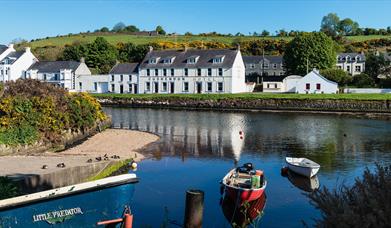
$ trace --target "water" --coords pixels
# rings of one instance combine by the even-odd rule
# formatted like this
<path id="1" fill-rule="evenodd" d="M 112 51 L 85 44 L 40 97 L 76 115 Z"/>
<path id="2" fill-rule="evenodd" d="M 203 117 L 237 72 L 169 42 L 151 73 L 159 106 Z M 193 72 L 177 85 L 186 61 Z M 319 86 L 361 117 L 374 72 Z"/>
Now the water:
<path id="1" fill-rule="evenodd" d="M 191 111 L 159 109 L 113 108 L 106 107 L 105 112 L 112 116 L 114 127 L 152 132 L 161 136 L 161 140 L 145 148 L 144 152 L 152 154 L 152 158 L 141 162 L 137 174 L 141 179 L 134 194 L 132 207 L 135 215 L 135 227 L 159 227 L 166 224 L 170 227 L 176 227 L 183 222 L 185 198 L 185 191 L 190 188 L 203 189 L 205 193 L 204 227 L 230 227 L 230 223 L 225 217 L 220 205 L 219 182 L 224 175 L 237 164 L 251 162 L 259 169 L 263 169 L 268 180 L 266 209 L 258 225 L 265 227 L 302 227 L 304 222 L 311 225 L 314 219 L 319 218 L 320 213 L 312 206 L 302 190 L 295 185 L 286 177 L 281 176 L 280 171 L 286 155 L 309 158 L 319 163 L 322 167 L 318 176 L 319 185 L 333 188 L 343 183 L 352 184 L 355 177 L 360 176 L 366 167 L 373 168 L 376 161 L 388 165 L 391 161 L 391 121 L 363 119 L 350 116 L 292 113 L 232 112 Z M 240 139 L 239 131 L 244 131 L 244 138 Z"/>

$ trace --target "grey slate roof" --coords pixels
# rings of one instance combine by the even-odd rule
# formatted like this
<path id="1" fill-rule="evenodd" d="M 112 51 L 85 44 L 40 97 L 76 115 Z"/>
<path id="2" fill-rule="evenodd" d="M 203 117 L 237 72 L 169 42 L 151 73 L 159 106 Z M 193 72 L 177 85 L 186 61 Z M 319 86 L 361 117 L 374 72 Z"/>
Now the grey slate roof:
<path id="1" fill-rule="evenodd" d="M 12 64 L 21 57 L 24 53 L 24 51 L 14 51 L 16 52 L 12 52 L 7 55 L 2 61 L 3 61 L 7 59 L 8 59 L 8 64 Z"/>
<path id="2" fill-rule="evenodd" d="M 38 70 L 38 72 L 46 72 L 44 73 L 58 72 L 61 70 L 65 69 L 69 69 L 74 71 L 78 68 L 81 63 L 80 62 L 72 61 L 39 61 L 41 62 L 37 62 L 30 67 L 29 70 Z"/>
<path id="3" fill-rule="evenodd" d="M 110 71 L 109 74 L 128 74 L 137 73 L 138 68 L 139 64 L 137 63 L 118 63 L 120 64 L 116 64 Z"/>
<path id="4" fill-rule="evenodd" d="M 208 68 L 208 67 L 212 68 L 216 67 L 227 68 L 231 68 L 235 60 L 238 50 L 224 49 L 215 50 L 193 49 L 186 50 L 172 50 L 152 51 L 148 53 L 140 65 L 140 69 L 149 68 Z M 194 64 L 187 63 L 187 59 L 195 56 L 199 56 L 198 61 Z M 164 64 L 162 60 L 169 57 L 175 57 L 174 61 L 170 64 Z M 213 59 L 219 56 L 224 56 L 224 59 L 222 63 L 213 63 Z M 149 58 L 159 58 L 158 63 L 154 64 L 149 64 Z"/>
<path id="5" fill-rule="evenodd" d="M 286 76 L 267 76 L 263 77 L 263 82 L 282 82 L 283 80 Z"/>
<path id="6" fill-rule="evenodd" d="M 1 54 L 8 49 L 8 46 L 4 45 L 0 45 L 0 54 Z"/>
<path id="7" fill-rule="evenodd" d="M 263 59 L 263 56 L 243 56 L 243 60 L 245 64 L 256 64 L 260 63 Z M 264 56 L 266 62 L 267 59 L 270 63 L 282 64 L 283 62 L 283 56 Z"/>
<path id="8" fill-rule="evenodd" d="M 349 62 L 354 62 L 356 61 L 355 58 L 358 57 L 361 59 L 357 62 L 365 62 L 365 58 L 366 59 L 364 54 L 358 53 L 340 53 L 337 55 L 337 59 L 338 63 L 348 62 L 351 63 Z M 347 57 L 350 57 L 350 61 L 347 61 Z"/>

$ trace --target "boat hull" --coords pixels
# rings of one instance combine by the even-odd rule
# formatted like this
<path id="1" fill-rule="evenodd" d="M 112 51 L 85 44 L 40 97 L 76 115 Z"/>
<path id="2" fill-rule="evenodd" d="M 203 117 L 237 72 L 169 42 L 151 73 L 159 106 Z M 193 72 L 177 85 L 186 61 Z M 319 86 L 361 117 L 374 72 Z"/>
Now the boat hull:
<path id="1" fill-rule="evenodd" d="M 298 166 L 287 163 L 288 168 L 292 171 L 300 175 L 311 178 L 317 174 L 319 170 L 319 168 L 303 167 Z"/>
<path id="2" fill-rule="evenodd" d="M 227 185 L 223 185 L 225 186 L 225 193 L 230 199 L 235 200 L 239 200 L 241 203 L 246 202 L 250 202 L 258 199 L 263 196 L 265 188 L 255 189 L 247 189 L 235 188 Z"/>

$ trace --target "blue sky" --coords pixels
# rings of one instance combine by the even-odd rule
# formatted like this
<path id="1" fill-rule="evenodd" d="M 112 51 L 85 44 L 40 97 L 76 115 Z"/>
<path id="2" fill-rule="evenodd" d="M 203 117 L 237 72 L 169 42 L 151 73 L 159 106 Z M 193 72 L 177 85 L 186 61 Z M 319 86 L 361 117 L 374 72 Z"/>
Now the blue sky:
<path id="1" fill-rule="evenodd" d="M 391 25 L 391 1 L 387 0 L 182 0 L 102 0 L 98 1 L 92 0 L 0 0 L 2 28 L 0 32 L 0 43 L 7 43 L 16 38 L 31 39 L 90 30 L 106 26 L 110 28 L 117 22 L 122 22 L 135 25 L 142 29 L 153 30 L 159 23 L 169 32 L 183 33 L 189 31 L 194 33 L 215 31 L 223 33 L 232 33 L 241 32 L 245 34 L 256 31 L 260 32 L 264 29 L 273 32 L 280 29 L 312 31 L 318 30 L 322 17 L 330 12 L 335 12 L 342 18 L 349 17 L 359 22 L 360 26 L 365 27 L 384 28 Z"/>

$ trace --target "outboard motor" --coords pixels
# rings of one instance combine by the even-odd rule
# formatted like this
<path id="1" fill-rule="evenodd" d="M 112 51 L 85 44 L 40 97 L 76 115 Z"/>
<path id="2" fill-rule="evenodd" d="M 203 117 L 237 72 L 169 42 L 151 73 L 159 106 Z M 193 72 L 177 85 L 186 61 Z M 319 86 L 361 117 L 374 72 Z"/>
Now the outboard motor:
<path id="1" fill-rule="evenodd" d="M 237 168 L 237 172 L 241 173 L 252 174 L 252 175 L 255 174 L 255 170 L 252 164 L 253 163 L 246 163 L 242 166 Z"/>

